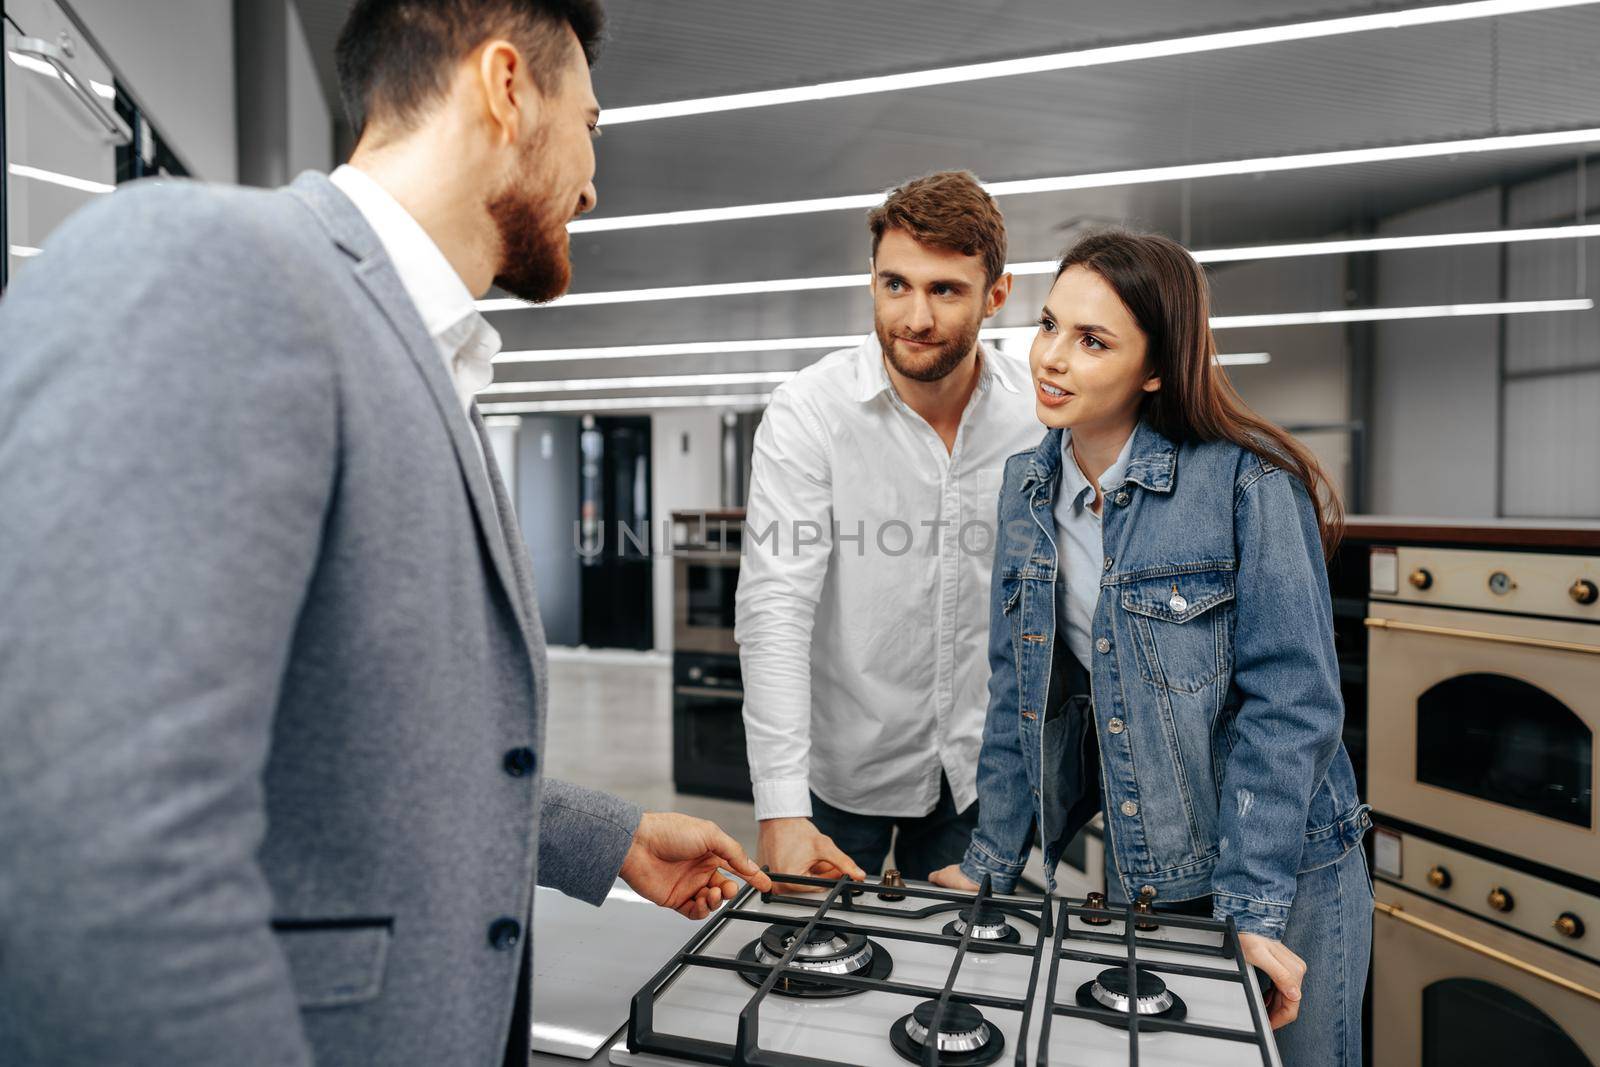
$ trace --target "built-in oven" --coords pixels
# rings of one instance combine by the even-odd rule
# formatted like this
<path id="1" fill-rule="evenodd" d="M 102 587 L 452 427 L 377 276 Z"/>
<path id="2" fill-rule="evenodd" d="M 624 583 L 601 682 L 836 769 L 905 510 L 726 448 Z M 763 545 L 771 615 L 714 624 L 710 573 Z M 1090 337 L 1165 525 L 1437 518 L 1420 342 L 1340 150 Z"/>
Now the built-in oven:
<path id="1" fill-rule="evenodd" d="M 1530 1067 L 1591 1067 L 1600 1062 L 1600 897 L 1429 839 L 1380 827 L 1374 838 L 1375 903 L 1372 1002 L 1374 1067 L 1465 1067 L 1469 1065 L 1515 1064 Z"/>
<path id="2" fill-rule="evenodd" d="M 735 602 L 739 571 L 739 555 L 737 550 L 702 548 L 674 549 L 674 651 L 738 656 L 738 647 L 734 638 Z"/>
<path id="3" fill-rule="evenodd" d="M 1600 557 L 1526 552 L 1379 546 L 1370 556 L 1367 783 L 1378 826 L 1372 839 L 1375 894 L 1372 1019 L 1375 1067 L 1515 1062 L 1560 1067 L 1600 1064 L 1600 820 L 1596 807 L 1595 739 L 1600 722 Z"/>
<path id="4" fill-rule="evenodd" d="M 1600 716 L 1600 557 L 1414 548 L 1374 550 L 1369 653 L 1368 796 L 1376 812 L 1600 883 L 1600 819 L 1597 815 L 1595 742 Z"/>
<path id="5" fill-rule="evenodd" d="M 674 782 L 678 792 L 747 800 L 752 799 L 743 717 L 743 684 L 737 644 L 734 638 L 735 612 L 744 513 L 741 508 L 673 512 L 674 644 L 673 650 Z"/>
<path id="6" fill-rule="evenodd" d="M 742 713 L 744 697 L 738 656 L 679 652 L 674 654 L 674 681 L 673 772 L 675 788 L 681 793 L 749 800 L 753 798 Z"/>

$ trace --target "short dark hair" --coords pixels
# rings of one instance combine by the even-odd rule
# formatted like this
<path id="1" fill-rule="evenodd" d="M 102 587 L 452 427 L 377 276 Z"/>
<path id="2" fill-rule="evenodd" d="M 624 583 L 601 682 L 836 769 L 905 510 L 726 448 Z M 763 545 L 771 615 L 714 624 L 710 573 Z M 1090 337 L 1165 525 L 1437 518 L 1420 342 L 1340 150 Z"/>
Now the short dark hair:
<path id="1" fill-rule="evenodd" d="M 874 258 L 885 232 L 899 228 L 921 243 L 982 258 L 988 286 L 994 284 L 1004 272 L 1007 253 L 1007 236 L 1003 215 L 975 175 L 965 171 L 944 171 L 913 179 L 890 191 L 885 201 L 869 213 L 868 220 Z"/>
<path id="2" fill-rule="evenodd" d="M 571 27 L 590 66 L 597 60 L 605 16 L 599 0 L 357 0 L 342 30 L 336 46 L 336 65 L 345 112 L 357 140 L 373 117 L 405 129 L 426 107 L 446 94 L 451 68 L 489 37 L 504 36 L 522 48 L 539 91 L 549 93 L 559 88 L 560 63 L 566 56 L 565 28 Z"/>

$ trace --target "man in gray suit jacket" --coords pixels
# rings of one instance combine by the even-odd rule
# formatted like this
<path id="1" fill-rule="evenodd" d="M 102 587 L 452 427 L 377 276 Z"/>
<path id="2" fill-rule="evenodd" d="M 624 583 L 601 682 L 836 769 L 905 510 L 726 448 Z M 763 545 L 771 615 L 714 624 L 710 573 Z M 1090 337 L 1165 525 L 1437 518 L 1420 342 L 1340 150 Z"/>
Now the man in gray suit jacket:
<path id="1" fill-rule="evenodd" d="M 340 68 L 362 132 L 353 167 L 269 193 L 165 182 L 115 193 L 64 224 L 0 302 L 0 971 L 0 1064 L 525 1064 L 529 924 L 535 882 L 598 904 L 617 876 L 660 904 L 702 917 L 736 888 L 721 868 L 770 889 L 770 882 L 718 828 L 540 777 L 547 695 L 545 646 L 525 550 L 472 399 L 499 339 L 471 305 L 492 281 L 533 300 L 557 296 L 568 279 L 565 221 L 593 205 L 591 130 L 598 114 L 587 71 L 600 20 L 593 2 L 360 0 L 340 47 Z"/>

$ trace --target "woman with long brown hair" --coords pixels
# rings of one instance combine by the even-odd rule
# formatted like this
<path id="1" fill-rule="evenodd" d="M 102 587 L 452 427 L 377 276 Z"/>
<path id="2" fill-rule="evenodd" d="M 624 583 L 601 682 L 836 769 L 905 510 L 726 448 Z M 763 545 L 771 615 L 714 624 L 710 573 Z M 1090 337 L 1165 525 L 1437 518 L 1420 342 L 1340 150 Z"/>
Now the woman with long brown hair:
<path id="1" fill-rule="evenodd" d="M 1160 236 L 1111 231 L 1083 238 L 1062 257 L 1030 353 L 1037 414 L 1048 430 L 1038 448 L 1008 460 L 999 503 L 1000 540 L 992 573 L 989 705 L 979 769 L 979 823 L 962 863 L 934 873 L 939 884 L 972 889 L 987 874 L 996 892 L 1011 890 L 1037 833 L 1050 882 L 1064 846 L 1098 810 L 1105 814 L 1108 891 L 1113 901 L 1234 919 L 1247 959 L 1273 981 L 1267 1008 L 1286 1067 L 1359 1064 L 1361 1003 L 1370 953 L 1371 888 L 1359 842 L 1370 823 L 1340 738 L 1343 718 L 1325 562 L 1343 523 L 1338 500 L 1316 460 L 1286 432 L 1247 410 L 1216 363 L 1206 277 L 1186 249 Z"/>

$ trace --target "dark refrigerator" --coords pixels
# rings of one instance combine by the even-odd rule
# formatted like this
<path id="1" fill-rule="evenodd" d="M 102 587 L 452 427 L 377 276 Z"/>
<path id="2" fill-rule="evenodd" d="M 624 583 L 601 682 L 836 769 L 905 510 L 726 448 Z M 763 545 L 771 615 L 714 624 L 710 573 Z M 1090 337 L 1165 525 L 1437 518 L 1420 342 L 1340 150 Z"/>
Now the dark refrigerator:
<path id="1" fill-rule="evenodd" d="M 580 438 L 579 548 L 582 644 L 596 648 L 647 650 L 654 648 L 653 615 L 653 549 L 650 502 L 651 422 L 647 416 L 585 417 Z"/>

